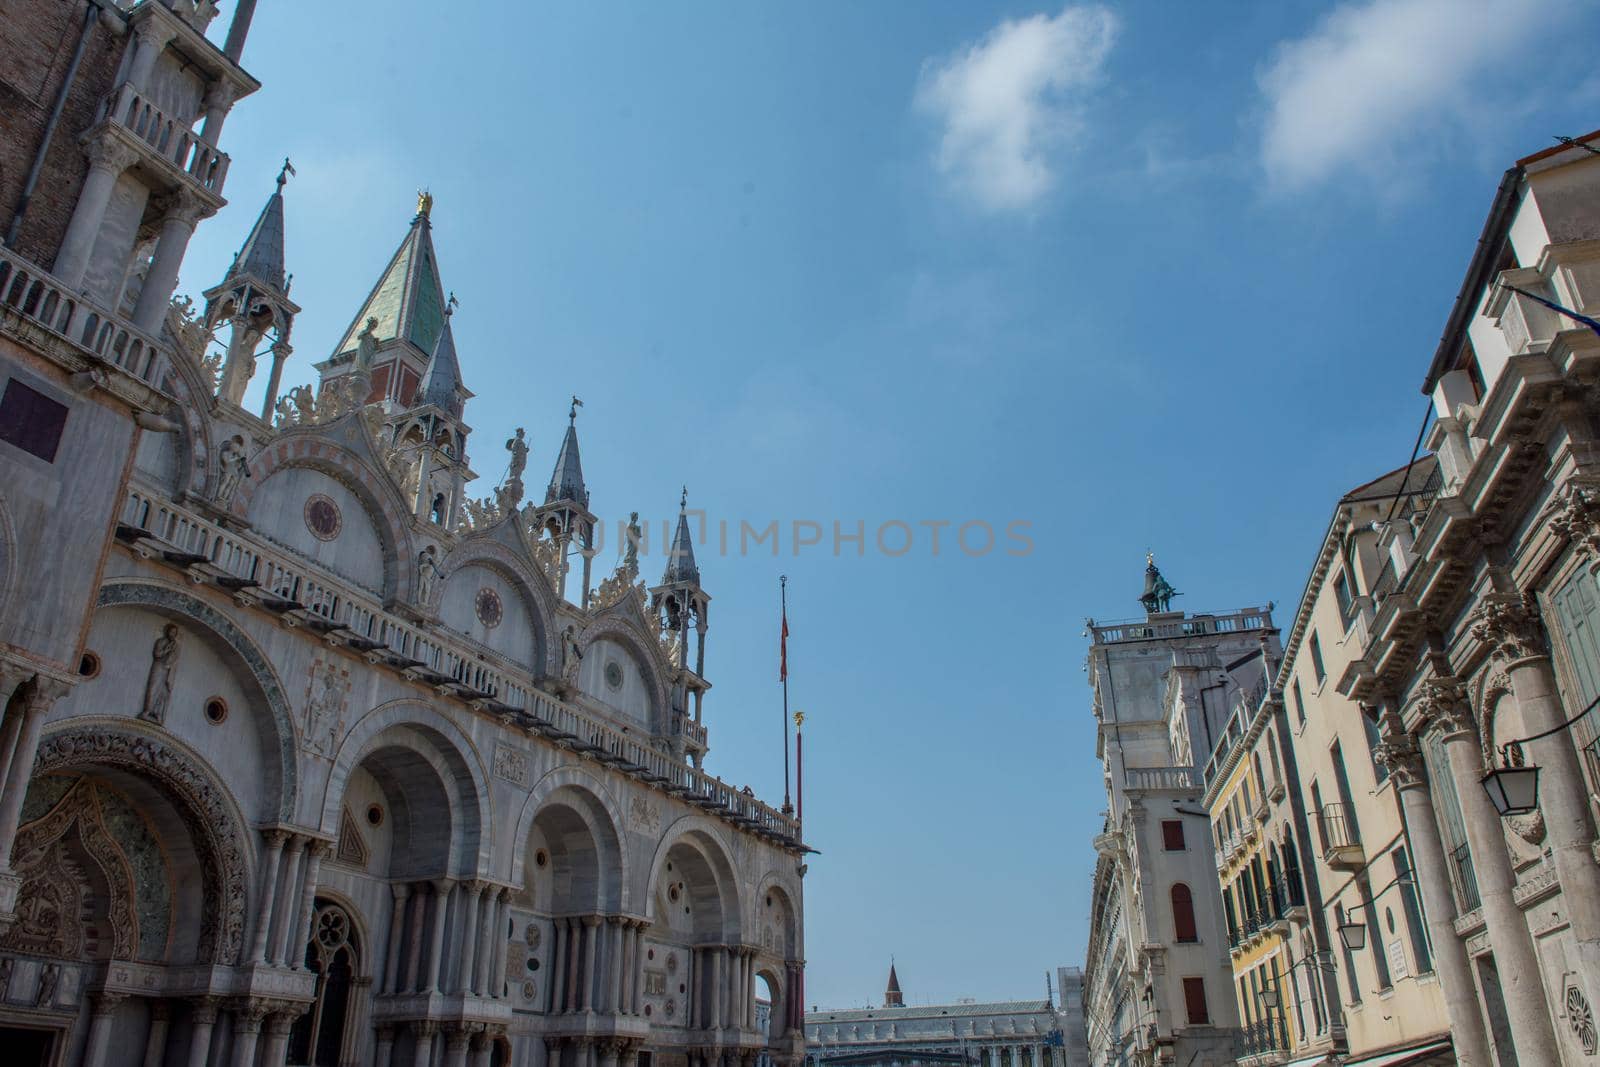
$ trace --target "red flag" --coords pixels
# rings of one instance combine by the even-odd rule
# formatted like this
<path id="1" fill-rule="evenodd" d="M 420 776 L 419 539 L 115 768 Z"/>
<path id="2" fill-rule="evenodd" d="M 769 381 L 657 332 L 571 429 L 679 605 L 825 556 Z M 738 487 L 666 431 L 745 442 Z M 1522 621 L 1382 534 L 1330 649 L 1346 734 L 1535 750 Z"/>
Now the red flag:
<path id="1" fill-rule="evenodd" d="M 787 638 L 789 634 L 785 607 L 781 613 L 782 622 L 780 640 L 780 683 L 787 680 Z"/>

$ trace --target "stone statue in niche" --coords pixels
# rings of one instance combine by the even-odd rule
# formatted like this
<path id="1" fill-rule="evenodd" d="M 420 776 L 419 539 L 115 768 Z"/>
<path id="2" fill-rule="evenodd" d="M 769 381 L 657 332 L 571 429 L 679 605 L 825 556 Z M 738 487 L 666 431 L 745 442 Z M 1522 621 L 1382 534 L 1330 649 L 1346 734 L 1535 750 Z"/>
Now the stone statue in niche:
<path id="1" fill-rule="evenodd" d="M 236 435 L 224 441 L 218 452 L 219 473 L 217 490 L 215 498 L 217 503 L 226 506 L 231 500 L 243 478 L 250 477 L 245 452 L 245 445 L 242 436 Z"/>
<path id="2" fill-rule="evenodd" d="M 437 493 L 434 497 L 430 509 L 431 520 L 437 525 L 444 525 L 446 517 L 446 499 L 444 493 Z"/>
<path id="3" fill-rule="evenodd" d="M 171 698 L 173 682 L 173 674 L 180 650 L 180 630 L 176 624 L 168 623 L 163 627 L 161 636 L 156 640 L 152 649 L 152 660 L 144 692 L 140 718 L 159 724 L 163 723 Z"/>
<path id="4" fill-rule="evenodd" d="M 418 557 L 417 604 L 425 606 L 431 601 L 435 583 L 439 576 L 435 547 L 430 545 Z"/>
<path id="5" fill-rule="evenodd" d="M 639 548 L 642 537 L 642 532 L 637 511 L 632 511 L 626 531 L 626 547 L 622 570 L 627 574 L 630 581 L 639 574 Z"/>
<path id="6" fill-rule="evenodd" d="M 562 634 L 562 662 L 561 679 L 567 686 L 576 687 L 583 654 L 577 638 L 577 631 L 573 625 L 567 625 Z"/>
<path id="7" fill-rule="evenodd" d="M 306 701 L 305 740 L 308 747 L 324 755 L 331 754 L 335 749 L 342 725 L 350 683 L 348 672 L 340 670 L 335 664 L 320 660 L 311 667 Z"/>
<path id="8" fill-rule="evenodd" d="M 40 1007 L 50 1006 L 54 999 L 60 976 L 60 965 L 56 963 L 47 963 L 41 968 L 38 990 L 35 1000 L 35 1006 Z"/>

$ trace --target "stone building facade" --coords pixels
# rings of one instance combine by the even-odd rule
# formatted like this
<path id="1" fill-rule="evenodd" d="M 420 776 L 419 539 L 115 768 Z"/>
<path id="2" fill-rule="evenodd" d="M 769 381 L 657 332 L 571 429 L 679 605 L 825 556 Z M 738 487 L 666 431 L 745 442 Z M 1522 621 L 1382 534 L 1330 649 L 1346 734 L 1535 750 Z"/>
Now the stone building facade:
<path id="1" fill-rule="evenodd" d="M 509 437 L 509 476 L 488 496 L 473 494 L 466 388 L 432 233 L 431 200 L 422 196 L 395 254 L 311 385 L 279 393 L 296 313 L 284 265 L 286 167 L 244 246 L 197 306 L 171 298 L 195 222 L 221 208 L 228 161 L 217 140 L 231 102 L 258 87 L 239 65 L 253 3 L 240 2 L 221 48 L 206 37 L 215 5 L 187 0 L 121 3 L 34 3 L 0 48 L 0 80 L 24 108 L 28 165 L 0 167 L 0 207 L 17 237 L 0 250 L 0 1029 L 8 1064 L 512 1064 L 539 1067 L 750 1067 L 761 1054 L 792 1067 L 803 1057 L 803 848 L 797 821 L 705 771 L 704 652 L 710 611 L 683 507 L 662 577 L 648 584 L 636 546 L 608 576 L 592 574 L 598 536 L 579 454 L 576 416 Z M 560 444 L 549 486 L 524 487 L 530 439 Z"/>
<path id="2" fill-rule="evenodd" d="M 1056 1001 L 959 1002 L 945 1005 L 906 1006 L 895 969 L 892 965 L 883 1003 L 878 1009 L 815 1009 L 805 1014 L 808 1067 L 1080 1067 L 1088 1063 L 1082 1004 L 1082 974 L 1074 968 L 1059 968 L 1059 1008 Z"/>
<path id="3" fill-rule="evenodd" d="M 1437 463 L 1426 458 L 1351 490 L 1339 500 L 1318 550 L 1272 686 L 1252 705 L 1241 707 L 1206 769 L 1230 924 L 1240 930 L 1234 964 L 1248 1018 L 1247 1035 L 1272 1039 L 1245 1043 L 1252 1063 L 1454 1063 L 1441 986 L 1394 781 L 1372 756 L 1380 741 L 1376 722 L 1337 687 L 1360 653 L 1373 616 L 1369 590 L 1389 563 L 1376 530 L 1382 523 L 1406 521 L 1429 503 L 1440 486 Z M 1349 947 L 1338 928 L 1358 924 L 1365 946 Z"/>
<path id="4" fill-rule="evenodd" d="M 1502 180 L 1423 387 L 1436 416 L 1426 444 L 1437 453 L 1441 485 L 1424 505 L 1378 529 L 1382 570 L 1363 589 L 1372 606 L 1337 689 L 1369 707 L 1381 736 L 1373 754 L 1398 794 L 1424 904 L 1448 1025 L 1459 1063 L 1589 1064 L 1600 1051 L 1593 1011 L 1600 988 L 1600 866 L 1596 865 L 1597 721 L 1590 709 L 1600 692 L 1595 626 L 1600 606 L 1595 574 L 1600 563 L 1599 328 L 1571 316 L 1600 314 L 1600 159 L 1580 145 L 1562 145 L 1517 162 Z M 1502 818 L 1480 780 L 1505 763 L 1540 767 L 1537 807 Z"/>
<path id="5" fill-rule="evenodd" d="M 1087 623 L 1092 638 L 1087 667 L 1108 802 L 1105 830 L 1097 839 L 1084 993 L 1090 1060 L 1097 1067 L 1116 1064 L 1224 1064 L 1233 1062 L 1241 1034 L 1229 950 L 1200 771 L 1239 694 L 1260 694 L 1279 649 L 1269 608 L 1219 615 L 1174 613 L 1152 599 L 1146 617 L 1126 623 Z M 1151 561 L 1145 588 L 1169 589 Z"/>

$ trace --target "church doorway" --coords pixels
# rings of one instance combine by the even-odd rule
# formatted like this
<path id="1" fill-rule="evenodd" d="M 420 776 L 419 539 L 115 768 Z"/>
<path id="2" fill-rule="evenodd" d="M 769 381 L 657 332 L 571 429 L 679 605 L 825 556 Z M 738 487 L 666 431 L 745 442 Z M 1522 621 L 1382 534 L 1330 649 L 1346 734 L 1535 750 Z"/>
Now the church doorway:
<path id="1" fill-rule="evenodd" d="M 5 1062 L 16 1067 L 54 1067 L 58 1031 L 32 1028 L 0 1026 L 0 1048 L 5 1049 Z"/>

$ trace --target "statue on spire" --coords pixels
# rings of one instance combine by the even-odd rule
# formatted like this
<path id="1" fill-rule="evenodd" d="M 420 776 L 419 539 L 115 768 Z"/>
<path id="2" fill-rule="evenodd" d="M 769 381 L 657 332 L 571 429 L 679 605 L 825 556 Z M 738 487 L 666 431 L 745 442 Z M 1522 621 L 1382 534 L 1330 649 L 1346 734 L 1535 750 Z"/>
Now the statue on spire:
<path id="1" fill-rule="evenodd" d="M 289 158 L 286 156 L 279 174 L 276 180 L 277 187 L 280 194 L 289 176 L 296 175 L 296 171 Z"/>
<path id="2" fill-rule="evenodd" d="M 1139 600 L 1149 615 L 1169 611 L 1171 600 L 1176 596 L 1181 595 L 1164 577 L 1154 563 L 1153 552 L 1147 552 L 1147 564 L 1144 591 Z"/>
<path id="3" fill-rule="evenodd" d="M 433 204 L 433 198 L 427 189 L 418 190 L 417 199 L 417 216 L 421 218 L 429 218 Z"/>
<path id="4" fill-rule="evenodd" d="M 575 423 L 577 409 L 583 406 L 583 402 L 575 393 L 571 398 L 571 405 L 569 409 L 569 423 Z"/>

